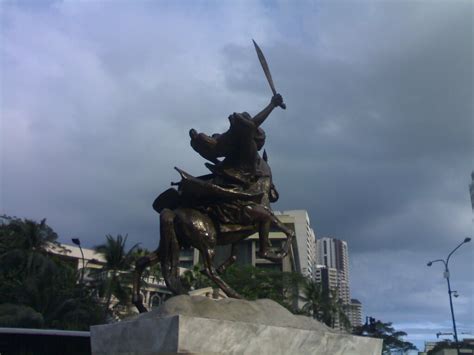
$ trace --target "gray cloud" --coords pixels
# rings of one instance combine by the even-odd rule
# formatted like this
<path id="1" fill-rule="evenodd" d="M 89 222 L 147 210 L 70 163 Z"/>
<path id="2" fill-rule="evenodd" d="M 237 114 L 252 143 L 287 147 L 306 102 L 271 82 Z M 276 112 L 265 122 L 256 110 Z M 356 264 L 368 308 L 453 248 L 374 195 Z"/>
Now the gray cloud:
<path id="1" fill-rule="evenodd" d="M 206 172 L 201 159 L 190 149 L 186 132 L 192 127 L 210 133 L 227 129 L 227 115 L 237 110 L 255 113 L 269 101 L 270 92 L 249 39 L 256 38 L 267 56 L 278 90 L 283 94 L 289 109 L 274 112 L 264 126 L 267 133 L 267 149 L 281 199 L 274 209 L 307 209 L 318 236 L 332 235 L 349 241 L 353 295 L 363 301 L 367 313 L 411 328 L 415 338 L 424 336 L 419 327 L 432 328 L 431 336 L 445 325 L 447 300 L 440 270 L 425 268 L 426 261 L 441 257 L 472 232 L 472 218 L 467 187 L 473 164 L 473 73 L 472 2 L 309 2 L 260 4 L 254 2 L 166 4 L 161 2 L 50 2 L 46 3 L 8 2 L 1 8 L 2 108 L 2 151 L 0 212 L 39 219 L 45 216 L 66 243 L 71 236 L 79 236 L 89 247 L 101 243 L 105 234 L 129 233 L 131 242 L 140 242 L 152 249 L 158 242 L 158 217 L 150 208 L 153 198 L 178 178 L 172 168 L 175 164 L 196 175 Z M 463 296 L 456 300 L 456 312 L 461 325 L 473 319 L 472 245 L 466 245 L 453 262 L 453 282 Z"/>

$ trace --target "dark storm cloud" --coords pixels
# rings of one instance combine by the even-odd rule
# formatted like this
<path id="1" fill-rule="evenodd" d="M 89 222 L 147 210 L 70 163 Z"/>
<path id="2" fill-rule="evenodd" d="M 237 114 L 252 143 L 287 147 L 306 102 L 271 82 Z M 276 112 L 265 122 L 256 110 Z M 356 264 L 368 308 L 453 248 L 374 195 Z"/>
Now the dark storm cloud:
<path id="1" fill-rule="evenodd" d="M 335 236 L 348 241 L 351 249 L 353 296 L 363 299 L 366 313 L 402 324 L 407 321 L 408 313 L 415 323 L 430 314 L 442 319 L 449 317 L 446 289 L 440 270 L 427 270 L 426 261 L 442 257 L 472 232 L 472 216 L 467 189 L 469 173 L 472 168 L 473 136 L 472 116 L 473 74 L 471 4 L 439 5 L 431 9 L 415 4 L 404 3 L 393 14 L 392 5 L 382 4 L 371 8 L 372 16 L 365 15 L 365 38 L 356 38 L 321 16 L 326 36 L 333 37 L 329 44 L 336 43 L 336 49 L 322 45 L 323 38 L 316 38 L 313 46 L 285 39 L 265 48 L 279 90 L 284 94 L 289 110 L 271 118 L 266 127 L 268 137 L 267 146 L 276 182 L 280 188 L 282 198 L 277 207 L 297 206 L 308 209 L 317 234 Z M 472 265 L 472 245 L 466 245 L 471 249 L 457 256 L 457 265 L 452 266 L 458 288 L 463 290 L 463 296 L 455 300 L 459 327 L 472 332 L 473 302 Z M 226 48 L 227 61 L 240 61 L 234 65 L 240 71 L 227 71 L 227 84 L 231 90 L 243 90 L 250 82 L 256 93 L 268 89 L 258 69 L 251 65 L 254 56 L 245 54 L 244 46 Z M 436 332 L 450 329 L 450 322 L 434 321 L 425 327 L 425 334 L 416 328 L 410 329 L 414 340 L 432 338 Z M 346 28 L 357 28 L 355 15 L 344 24 Z M 357 41 L 365 51 L 355 47 Z"/>
<path id="2" fill-rule="evenodd" d="M 374 17 L 381 15 L 388 24 L 399 21 L 409 29 L 433 27 L 430 32 L 420 36 L 404 29 L 371 38 L 371 48 L 382 48 L 381 54 L 373 49 L 363 53 L 354 53 L 347 38 L 343 36 L 332 39 L 349 58 L 325 56 L 324 47 L 279 43 L 265 49 L 272 60 L 272 69 L 277 73 L 279 89 L 285 94 L 290 110 L 268 124 L 268 150 L 273 156 L 273 170 L 279 169 L 277 158 L 282 160 L 283 172 L 275 174 L 277 181 L 283 177 L 289 192 L 281 194 L 293 204 L 303 204 L 317 216 L 317 228 L 324 234 L 333 233 L 355 242 L 350 246 L 355 249 L 378 248 L 385 246 L 413 247 L 422 232 L 439 241 L 448 239 L 443 224 L 451 224 L 455 210 L 464 210 L 464 228 L 471 222 L 466 187 L 472 150 L 472 65 L 471 16 L 461 7 L 449 11 L 452 16 L 436 26 L 430 22 L 440 21 L 439 17 L 415 6 L 404 4 L 405 13 L 416 12 L 414 16 L 397 17 L 383 12 L 385 6 L 373 7 Z M 258 74 L 253 67 L 245 74 L 228 71 L 229 88 L 236 90 L 255 80 Z M 228 60 L 253 61 L 252 57 L 240 55 L 244 50 L 240 48 L 229 51 Z M 383 231 L 384 237 L 380 238 L 379 226 L 382 222 L 395 229 Z M 437 227 L 426 215 L 437 216 Z M 409 211 L 408 215 L 394 226 L 394 221 Z M 454 198 L 465 205 L 452 206 Z M 314 182 L 310 194 L 305 191 Z M 239 65 L 245 69 L 250 65 Z M 406 218 L 412 219 L 407 225 Z"/>
<path id="3" fill-rule="evenodd" d="M 203 162 L 190 148 L 187 133 L 190 127 L 209 133 L 227 130 L 227 115 L 235 111 L 259 112 L 272 96 L 249 40 L 255 37 L 268 59 L 277 89 L 282 93 L 289 109 L 275 111 L 264 125 L 267 135 L 266 147 L 281 198 L 275 209 L 307 209 L 317 236 L 333 236 L 349 241 L 353 294 L 363 302 L 366 313 L 410 327 L 421 337 L 420 326 L 432 329 L 431 336 L 445 326 L 447 300 L 441 270 L 425 267 L 427 260 L 440 258 L 473 230 L 467 185 L 473 165 L 473 73 L 472 2 L 284 2 L 264 3 L 192 3 L 63 2 L 7 4 L 1 8 L 2 74 L 2 160 L 0 212 L 39 219 L 45 216 L 66 243 L 71 236 L 79 236 L 88 247 L 101 243 L 105 234 L 129 233 L 131 242 L 141 242 L 151 249 L 158 244 L 158 217 L 150 207 L 154 197 L 178 178 L 172 167 L 176 165 L 196 175 L 205 173 Z M 473 317 L 473 245 L 467 245 L 456 254 L 452 279 L 462 296 L 455 301 L 459 323 L 467 325 Z"/>
<path id="4" fill-rule="evenodd" d="M 351 272 L 353 296 L 362 298 L 366 313 L 402 324 L 407 322 L 407 314 L 415 322 L 436 314 L 429 328 L 431 339 L 436 332 L 449 329 L 449 312 L 445 281 L 441 278 L 442 270 L 427 269 L 426 261 L 443 257 L 465 237 L 472 234 L 472 217 L 467 190 L 468 175 L 472 168 L 473 136 L 472 8 L 471 4 L 436 4 L 440 7 L 434 10 L 416 4 L 402 5 L 404 16 L 383 10 L 387 4 L 372 8 L 373 16 L 383 18 L 384 30 L 396 23 L 396 30 L 382 31 L 374 26 L 365 40 L 371 44 L 359 43 L 366 51 L 351 50 L 355 40 L 344 31 L 331 42 L 338 43 L 337 53 L 348 53 L 347 57 L 328 54 L 317 43 L 312 50 L 297 43 L 274 54 L 275 58 L 285 58 L 276 73 L 285 73 L 288 66 L 301 81 L 280 79 L 279 86 L 291 81 L 291 93 L 304 92 L 300 97 L 285 97 L 295 115 L 279 122 L 278 133 L 268 133 L 274 141 L 269 143 L 282 161 L 272 162 L 277 182 L 288 190 L 280 192 L 286 203 L 304 205 L 310 212 L 317 234 L 336 236 L 349 241 L 352 264 Z M 473 305 L 473 253 L 471 244 L 456 255 L 452 271 L 458 289 L 463 290 L 463 297 L 455 300 L 456 314 L 461 328 L 472 333 Z M 339 25 L 326 24 L 326 34 Z M 413 339 L 423 332 L 412 328 Z M 291 176 L 292 169 L 298 169 L 298 176 Z M 288 53 L 294 54 L 295 61 L 288 59 Z M 290 140 L 294 144 L 283 146 L 285 140 Z M 366 27 L 372 27 L 373 21 L 366 21 Z M 285 44 L 275 45 L 275 52 Z M 352 29 L 353 20 L 345 25 Z"/>

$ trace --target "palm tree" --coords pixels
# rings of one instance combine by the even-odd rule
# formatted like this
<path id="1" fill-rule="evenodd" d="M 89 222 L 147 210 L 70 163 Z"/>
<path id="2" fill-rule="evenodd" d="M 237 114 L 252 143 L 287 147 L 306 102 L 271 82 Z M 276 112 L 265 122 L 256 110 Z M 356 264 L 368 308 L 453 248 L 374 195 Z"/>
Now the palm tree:
<path id="1" fill-rule="evenodd" d="M 367 323 L 354 329 L 353 334 L 363 336 L 367 336 L 375 338 L 383 339 L 383 348 L 382 353 L 385 355 L 389 355 L 396 351 L 401 351 L 404 353 L 410 350 L 417 350 L 416 346 L 410 342 L 406 341 L 403 338 L 408 335 L 406 332 L 397 330 L 393 327 L 391 322 L 383 322 L 379 320 L 372 319 L 369 326 Z"/>
<path id="2" fill-rule="evenodd" d="M 51 244 L 57 244 L 58 235 L 46 224 L 46 219 L 42 219 L 40 223 L 27 219 L 21 219 L 4 216 L 2 218 L 8 222 L 0 227 L 0 265 L 7 265 L 12 264 L 21 265 L 27 277 L 38 271 L 43 272 L 49 267 L 51 267 L 51 261 L 46 257 L 47 251 L 47 246 Z"/>
<path id="3" fill-rule="evenodd" d="M 303 294 L 301 298 L 305 303 L 302 310 L 305 314 L 312 316 L 317 319 L 321 320 L 321 316 L 323 313 L 323 289 L 322 285 L 323 284 L 308 280 L 304 283 Z"/>
<path id="4" fill-rule="evenodd" d="M 341 301 L 337 298 L 337 293 L 324 287 L 321 283 L 307 279 L 304 284 L 303 291 L 302 300 L 306 302 L 302 309 L 303 313 L 313 317 L 331 327 L 333 328 L 337 319 L 345 329 L 349 330 L 351 327 L 350 321 L 344 311 L 344 308 Z"/>
<path id="5" fill-rule="evenodd" d="M 2 216 L 3 222 L 0 226 L 0 326 L 21 327 L 52 327 L 62 329 L 88 329 L 91 324 L 101 323 L 103 319 L 95 298 L 83 290 L 83 285 L 78 284 L 74 268 L 60 260 L 50 255 L 47 251 L 49 246 L 56 243 L 57 235 L 46 223 L 44 218 L 40 223 L 30 220 L 13 217 Z"/>
<path id="6" fill-rule="evenodd" d="M 130 291 L 125 285 L 130 284 L 130 272 L 132 268 L 132 264 L 134 259 L 134 253 L 139 244 L 136 244 L 126 252 L 126 243 L 128 236 L 123 237 L 120 233 L 115 238 L 107 234 L 105 243 L 95 247 L 96 251 L 104 256 L 106 262 L 99 275 L 99 293 L 105 300 L 104 307 L 107 312 L 110 307 L 113 296 L 118 300 L 120 304 L 125 304 L 128 302 Z"/>
<path id="7" fill-rule="evenodd" d="M 41 280 L 48 278 L 54 273 L 55 267 L 54 261 L 47 256 L 46 249 L 48 243 L 56 243 L 57 235 L 46 223 L 46 218 L 39 223 L 27 219 L 23 220 L 15 217 L 2 216 L 3 222 L 0 227 L 0 303 L 21 303 L 26 304 L 31 303 L 31 298 L 28 293 L 28 290 L 35 290 L 37 283 Z"/>

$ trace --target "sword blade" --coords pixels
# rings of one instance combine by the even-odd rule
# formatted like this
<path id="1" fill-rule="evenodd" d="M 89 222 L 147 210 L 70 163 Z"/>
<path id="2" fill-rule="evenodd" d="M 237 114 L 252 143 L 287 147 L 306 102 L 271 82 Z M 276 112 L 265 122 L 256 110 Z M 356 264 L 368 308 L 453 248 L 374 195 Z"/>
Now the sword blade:
<path id="1" fill-rule="evenodd" d="M 272 91 L 275 96 L 276 92 L 271 74 L 266 60 L 260 48 L 254 40 L 252 39 L 254 45 L 257 53 L 258 58 L 260 62 L 265 75 Z"/>

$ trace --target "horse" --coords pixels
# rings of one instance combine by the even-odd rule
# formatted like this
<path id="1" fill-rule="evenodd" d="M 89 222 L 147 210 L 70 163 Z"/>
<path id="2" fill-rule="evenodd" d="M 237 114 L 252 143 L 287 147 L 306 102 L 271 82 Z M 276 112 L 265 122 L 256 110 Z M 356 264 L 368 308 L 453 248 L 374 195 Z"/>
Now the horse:
<path id="1" fill-rule="evenodd" d="M 272 181 L 271 170 L 267 163 L 267 157 L 265 152 L 259 163 L 260 171 L 264 172 L 255 182 L 245 188 L 228 188 L 213 184 L 217 177 L 213 174 L 196 178 L 175 167 L 181 176 L 181 181 L 171 185 L 178 185 L 178 190 L 171 188 L 159 195 L 152 206 L 160 214 L 160 242 L 158 248 L 153 252 L 137 260 L 134 273 L 132 301 L 140 313 L 147 312 L 140 293 L 141 276 L 145 268 L 160 262 L 163 277 L 168 288 L 175 294 L 187 293 L 179 279 L 179 257 L 181 248 L 193 247 L 199 250 L 204 266 L 203 272 L 222 289 L 227 296 L 235 298 L 243 298 L 219 276 L 236 261 L 236 244 L 255 233 L 259 233 L 260 250 L 258 256 L 274 262 L 282 260 L 287 254 L 295 236 L 294 231 L 288 228 L 275 216 L 270 208 L 270 202 L 278 201 L 278 193 Z M 270 242 L 268 237 L 271 224 L 287 235 L 287 239 L 278 252 L 269 251 Z M 231 256 L 217 267 L 213 263 L 216 246 L 231 244 Z M 219 220 L 214 213 L 223 209 L 234 216 L 232 221 Z M 216 194 L 220 199 L 215 199 Z"/>

